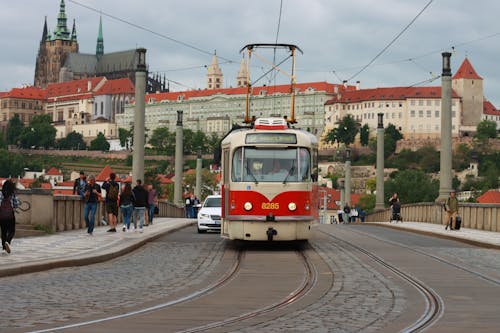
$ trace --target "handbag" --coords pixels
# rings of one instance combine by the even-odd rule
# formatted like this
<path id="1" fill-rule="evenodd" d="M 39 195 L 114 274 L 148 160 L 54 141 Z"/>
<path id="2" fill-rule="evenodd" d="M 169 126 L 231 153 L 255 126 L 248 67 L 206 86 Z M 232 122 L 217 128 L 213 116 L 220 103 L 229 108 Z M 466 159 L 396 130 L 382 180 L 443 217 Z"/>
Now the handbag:
<path id="1" fill-rule="evenodd" d="M 154 214 L 159 214 L 159 208 L 160 207 L 156 206 L 154 208 Z"/>

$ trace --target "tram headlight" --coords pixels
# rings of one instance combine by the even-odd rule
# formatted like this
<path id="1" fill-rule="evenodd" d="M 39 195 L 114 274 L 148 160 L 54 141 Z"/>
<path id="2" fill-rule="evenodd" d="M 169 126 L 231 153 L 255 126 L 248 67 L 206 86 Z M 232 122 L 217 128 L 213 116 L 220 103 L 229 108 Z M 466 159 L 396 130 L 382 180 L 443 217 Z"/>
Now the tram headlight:
<path id="1" fill-rule="evenodd" d="M 297 208 L 296 204 L 294 202 L 290 202 L 288 205 L 288 209 L 291 211 L 295 211 Z"/>
<path id="2" fill-rule="evenodd" d="M 253 207 L 251 203 L 249 202 L 245 202 L 244 206 L 243 206 L 246 211 L 250 211 Z"/>

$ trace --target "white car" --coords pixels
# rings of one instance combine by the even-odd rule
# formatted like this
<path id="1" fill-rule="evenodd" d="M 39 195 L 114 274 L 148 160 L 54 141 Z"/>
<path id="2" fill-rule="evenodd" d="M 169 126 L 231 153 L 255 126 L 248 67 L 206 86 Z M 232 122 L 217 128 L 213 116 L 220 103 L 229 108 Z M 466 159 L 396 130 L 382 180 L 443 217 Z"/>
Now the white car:
<path id="1" fill-rule="evenodd" d="M 216 231 L 220 231 L 221 227 L 222 201 L 221 195 L 209 195 L 205 200 L 202 206 L 198 212 L 197 218 L 198 228 L 198 233 L 203 233 L 210 230 Z"/>

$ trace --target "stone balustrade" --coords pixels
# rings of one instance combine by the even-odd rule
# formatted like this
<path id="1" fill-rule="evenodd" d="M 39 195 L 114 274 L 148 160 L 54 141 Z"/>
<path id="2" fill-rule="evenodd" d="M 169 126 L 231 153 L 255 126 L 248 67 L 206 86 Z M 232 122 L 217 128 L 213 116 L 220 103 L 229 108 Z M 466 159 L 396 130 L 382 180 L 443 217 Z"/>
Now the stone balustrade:
<path id="1" fill-rule="evenodd" d="M 52 232 L 56 232 L 70 230 L 86 228 L 84 218 L 83 220 L 84 202 L 79 196 L 53 196 L 50 190 L 38 189 L 30 190 L 18 190 L 17 195 L 20 200 L 27 202 L 31 205 L 31 209 L 26 211 L 18 210 L 16 217 L 16 222 L 35 227 Z M 181 218 L 185 216 L 184 208 L 175 206 L 174 204 L 168 202 L 160 201 L 158 205 L 159 207 L 159 217 L 174 217 Z M 101 221 L 105 214 L 104 202 L 99 202 L 95 218 L 95 226 L 102 225 Z M 119 222 L 122 222 L 121 213 L 119 210 Z M 20 207 L 25 207 L 26 203 Z"/>
<path id="2" fill-rule="evenodd" d="M 488 231 L 500 232 L 500 204 L 487 204 L 465 203 L 460 202 L 459 205 L 459 214 L 462 219 L 462 227 Z M 446 213 L 443 208 L 443 204 L 433 203 L 417 203 L 413 204 L 402 205 L 401 210 L 403 221 L 422 222 L 437 224 L 446 225 Z M 390 208 L 370 214 L 366 218 L 366 222 L 372 222 L 389 221 L 390 215 Z"/>

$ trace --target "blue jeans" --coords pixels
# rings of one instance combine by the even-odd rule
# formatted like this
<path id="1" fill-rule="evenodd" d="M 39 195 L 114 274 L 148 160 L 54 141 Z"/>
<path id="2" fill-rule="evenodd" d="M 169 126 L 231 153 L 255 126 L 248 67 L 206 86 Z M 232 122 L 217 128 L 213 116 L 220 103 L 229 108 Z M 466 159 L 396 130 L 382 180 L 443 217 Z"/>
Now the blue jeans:
<path id="1" fill-rule="evenodd" d="M 123 223 L 125 228 L 130 229 L 130 224 L 133 211 L 133 205 L 131 204 L 128 205 L 120 206 L 123 218 Z"/>
<path id="2" fill-rule="evenodd" d="M 151 224 L 153 222 L 154 212 L 155 204 L 153 203 L 154 204 L 149 204 L 148 211 L 148 222 Z"/>
<path id="3" fill-rule="evenodd" d="M 144 222 L 145 207 L 134 207 L 134 227 L 137 228 L 137 223 L 138 219 L 140 223 L 140 228 L 143 228 Z"/>
<path id="4" fill-rule="evenodd" d="M 95 215 L 97 208 L 97 202 L 88 202 L 85 204 L 84 211 L 84 218 L 86 225 L 88 229 L 87 232 L 92 235 L 94 228 Z"/>

